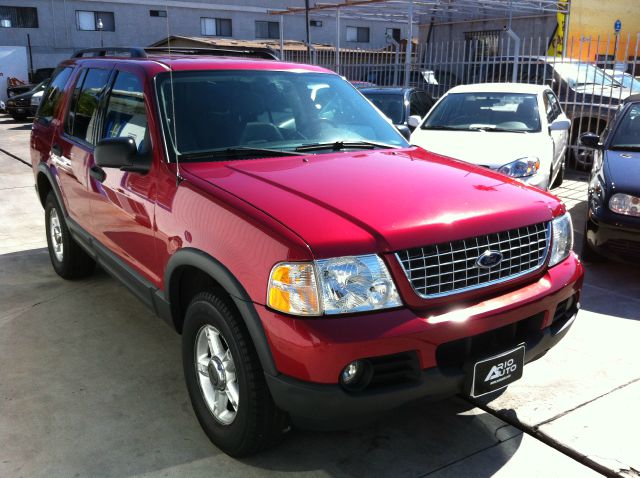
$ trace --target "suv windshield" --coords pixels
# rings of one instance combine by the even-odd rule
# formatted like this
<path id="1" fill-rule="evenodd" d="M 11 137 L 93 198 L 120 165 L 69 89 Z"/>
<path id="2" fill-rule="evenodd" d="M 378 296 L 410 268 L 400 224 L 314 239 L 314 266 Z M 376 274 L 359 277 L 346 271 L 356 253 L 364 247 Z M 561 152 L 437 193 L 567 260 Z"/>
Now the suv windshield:
<path id="1" fill-rule="evenodd" d="M 290 152 L 313 145 L 313 153 L 329 152 L 337 149 L 387 147 L 405 147 L 409 145 L 396 129 L 381 115 L 347 82 L 337 75 L 321 73 L 305 73 L 286 71 L 217 71 L 187 71 L 173 72 L 173 83 L 168 73 L 159 75 L 157 85 L 166 135 L 172 154 L 178 153 L 183 159 L 207 160 L 207 152 L 222 153 L 227 150 L 234 152 L 233 159 L 239 159 L 238 151 L 243 157 L 276 156 L 279 151 Z M 224 158 L 224 154 L 215 154 L 209 159 Z"/>
<path id="2" fill-rule="evenodd" d="M 611 148 L 614 149 L 629 150 L 640 151 L 640 104 L 633 104 L 627 111 L 625 115 L 621 120 L 616 130 L 611 142 Z"/>
<path id="3" fill-rule="evenodd" d="M 611 77 L 598 68 L 592 65 L 572 63 L 557 63 L 553 66 L 558 73 L 568 84 L 572 89 L 579 89 L 587 87 L 599 86 L 610 87 L 620 87 L 621 85 Z"/>
<path id="4" fill-rule="evenodd" d="M 401 124 L 404 120 L 404 95 L 401 93 L 388 93 L 366 92 L 362 93 L 395 124 Z"/>
<path id="5" fill-rule="evenodd" d="M 474 130 L 504 132 L 540 132 L 540 118 L 536 96 L 531 94 L 505 93 L 472 93 L 449 93 L 432 111 L 421 129 L 456 130 Z"/>

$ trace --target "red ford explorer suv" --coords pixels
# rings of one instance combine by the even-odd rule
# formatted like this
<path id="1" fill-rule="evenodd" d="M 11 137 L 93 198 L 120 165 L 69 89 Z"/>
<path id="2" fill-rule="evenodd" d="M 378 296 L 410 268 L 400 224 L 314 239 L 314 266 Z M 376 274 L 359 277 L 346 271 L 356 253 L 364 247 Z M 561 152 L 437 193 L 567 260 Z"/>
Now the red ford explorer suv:
<path id="1" fill-rule="evenodd" d="M 48 246 L 53 267 L 65 280 L 85 277 L 97 262 L 182 335 L 184 374 L 196 416 L 213 443 L 232 456 L 248 455 L 275 442 L 291 423 L 309 427 L 329 427 L 372 416 L 415 399 L 436 399 L 460 393 L 476 397 L 501 389 L 521 377 L 524 364 L 542 356 L 565 335 L 577 314 L 584 269 L 572 251 L 572 224 L 563 204 L 555 197 L 497 173 L 411 147 L 391 123 L 342 77 L 323 68 L 264 59 L 192 55 L 133 49 L 125 56 L 117 52 L 84 52 L 60 65 L 51 79 L 33 126 L 30 151 L 38 194 L 45 211 Z"/>

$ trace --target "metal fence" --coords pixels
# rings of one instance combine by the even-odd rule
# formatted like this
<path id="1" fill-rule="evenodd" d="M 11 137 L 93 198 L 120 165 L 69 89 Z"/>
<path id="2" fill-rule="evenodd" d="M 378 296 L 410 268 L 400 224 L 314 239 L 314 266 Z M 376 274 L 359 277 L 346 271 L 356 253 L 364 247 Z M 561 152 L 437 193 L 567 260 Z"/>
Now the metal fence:
<path id="1" fill-rule="evenodd" d="M 463 41 L 432 42 L 413 45 L 412 54 L 408 58 L 400 44 L 381 51 L 342 50 L 338 53 L 330 48 L 312 51 L 310 55 L 305 51 L 285 52 L 285 60 L 316 64 L 338 72 L 352 82 L 364 82 L 382 86 L 414 86 L 422 88 L 436 99 L 456 85 L 489 82 L 517 82 L 547 85 L 554 91 L 567 115 L 572 121 L 568 162 L 570 166 L 586 169 L 591 165 L 591 152 L 580 145 L 579 136 L 585 132 L 602 133 L 623 99 L 632 94 L 640 94 L 640 34 L 634 35 L 568 39 L 563 55 L 555 55 L 553 41 L 549 38 L 517 38 L 499 31 L 494 35 L 472 36 Z"/>

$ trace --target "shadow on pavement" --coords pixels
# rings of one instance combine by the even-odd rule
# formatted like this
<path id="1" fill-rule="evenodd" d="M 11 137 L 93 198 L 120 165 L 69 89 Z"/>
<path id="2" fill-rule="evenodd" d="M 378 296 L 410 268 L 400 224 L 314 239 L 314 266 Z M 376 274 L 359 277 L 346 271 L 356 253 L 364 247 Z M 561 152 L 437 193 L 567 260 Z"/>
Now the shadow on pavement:
<path id="1" fill-rule="evenodd" d="M 378 418 L 377 422 L 354 430 L 335 432 L 313 432 L 293 430 L 278 447 L 251 458 L 239 461 L 228 457 L 212 446 L 194 417 L 183 380 L 179 336 L 146 310 L 130 293 L 100 270 L 87 281 L 63 282 L 52 272 L 46 249 L 0 256 L 0 284 L 9 309 L 0 308 L 0 361 L 3 365 L 0 387 L 2 410 L 0 414 L 0 476 L 119 476 L 141 474 L 180 476 L 194 475 L 239 476 L 287 472 L 319 471 L 330 476 L 418 476 L 447 466 L 507 440 L 516 445 L 497 450 L 501 457 L 483 470 L 469 470 L 472 476 L 489 477 L 507 463 L 520 444 L 521 435 L 497 418 L 473 408 L 458 398 L 432 403 L 416 402 Z"/>

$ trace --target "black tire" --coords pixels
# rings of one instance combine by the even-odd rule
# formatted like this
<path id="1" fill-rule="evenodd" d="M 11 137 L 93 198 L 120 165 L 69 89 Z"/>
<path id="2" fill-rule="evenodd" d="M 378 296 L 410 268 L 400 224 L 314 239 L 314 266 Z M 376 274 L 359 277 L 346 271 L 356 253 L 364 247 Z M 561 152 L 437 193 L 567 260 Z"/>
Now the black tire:
<path id="1" fill-rule="evenodd" d="M 566 161 L 567 160 L 563 159 L 559 172 L 552 184 L 551 183 L 550 189 L 556 188 L 562 185 L 562 184 L 564 180 L 566 167 Z M 552 177 L 552 174 L 549 176 Z"/>
<path id="2" fill-rule="evenodd" d="M 95 268 L 95 262 L 80 246 L 71 236 L 66 223 L 64 215 L 52 191 L 48 193 L 45 203 L 45 230 L 47 238 L 48 249 L 51 262 L 54 269 L 58 275 L 65 279 L 71 280 L 83 278 L 91 274 Z M 54 238 L 51 226 L 52 218 L 56 218 L 59 224 L 58 232 Z M 61 244 L 63 253 L 61 257 L 54 250 L 56 244 Z"/>
<path id="3" fill-rule="evenodd" d="M 11 117 L 16 121 L 25 121 L 28 117 L 28 115 L 14 114 L 10 114 Z"/>
<path id="4" fill-rule="evenodd" d="M 182 335 L 182 349 L 184 373 L 187 387 L 195 413 L 202 427 L 212 443 L 229 455 L 235 457 L 247 456 L 277 444 L 288 426 L 288 416 L 275 405 L 268 389 L 260 363 L 248 333 L 241 319 L 229 304 L 211 292 L 202 292 L 195 296 L 188 307 L 185 318 Z M 206 326 L 212 326 L 218 330 L 233 358 L 238 390 L 238 404 L 233 421 L 228 424 L 221 423 L 209 409 L 200 384 L 199 374 L 196 370 L 196 343 L 200 332 Z"/>

